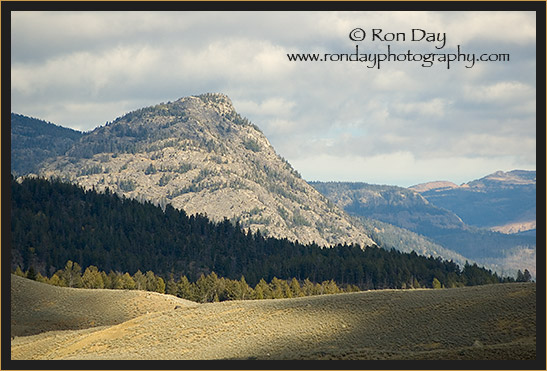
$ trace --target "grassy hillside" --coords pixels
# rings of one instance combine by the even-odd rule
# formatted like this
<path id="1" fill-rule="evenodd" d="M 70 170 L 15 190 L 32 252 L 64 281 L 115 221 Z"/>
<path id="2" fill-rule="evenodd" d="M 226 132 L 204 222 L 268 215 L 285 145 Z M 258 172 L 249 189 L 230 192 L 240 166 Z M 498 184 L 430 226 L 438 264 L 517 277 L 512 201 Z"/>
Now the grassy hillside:
<path id="1" fill-rule="evenodd" d="M 536 286 L 532 283 L 501 284 L 440 290 L 386 290 L 290 299 L 191 304 L 166 295 L 137 292 L 95 290 L 93 294 L 83 289 L 57 288 L 12 276 L 12 321 L 21 329 L 31 324 L 52 322 L 56 324 L 39 330 L 46 332 L 31 336 L 16 336 L 12 341 L 11 351 L 13 359 L 363 359 L 535 359 L 536 330 L 535 326 L 536 304 L 535 298 Z M 91 324 L 90 317 L 105 320 Z M 84 297 L 86 305 L 82 308 Z"/>

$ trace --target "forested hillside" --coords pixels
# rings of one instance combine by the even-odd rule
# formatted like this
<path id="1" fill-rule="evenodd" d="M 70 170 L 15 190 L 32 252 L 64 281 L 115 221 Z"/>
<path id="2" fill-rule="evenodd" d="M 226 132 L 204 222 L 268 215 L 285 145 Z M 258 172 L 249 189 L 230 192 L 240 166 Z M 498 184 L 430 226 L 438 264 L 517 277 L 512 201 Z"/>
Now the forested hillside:
<path id="1" fill-rule="evenodd" d="M 437 206 L 450 210 L 460 216 L 465 223 L 475 226 L 503 230 L 502 227 L 512 225 L 516 226 L 521 225 L 517 230 L 524 231 L 530 229 L 535 229 L 536 215 L 536 171 L 513 170 L 508 172 L 499 171 L 458 187 L 446 188 L 432 188 L 420 192 L 422 196 Z"/>
<path id="2" fill-rule="evenodd" d="M 535 251 L 536 239 L 534 235 L 508 235 L 465 224 L 455 213 L 437 205 L 437 199 L 431 197 L 427 199 L 416 191 L 395 186 L 342 182 L 311 182 L 310 184 L 333 202 L 351 215 L 358 217 L 367 225 L 372 225 L 374 230 L 374 219 L 409 230 L 425 237 L 433 243 L 485 266 L 507 274 L 517 275 L 518 269 L 527 269 L 535 275 Z M 389 233 L 371 233 L 378 241 L 395 247 L 401 239 L 398 232 L 393 235 Z M 425 244 L 420 241 L 420 245 L 430 254 L 435 251 L 445 258 L 445 254 L 430 244 Z M 522 201 L 526 204 L 530 203 L 531 198 L 528 194 Z M 466 205 L 466 199 L 462 197 L 459 201 L 461 205 Z M 452 192 L 454 188 L 444 187 L 447 192 Z M 512 203 L 518 202 L 518 198 L 513 195 Z M 477 209 L 482 208 L 481 204 L 474 204 Z M 467 194 L 479 194 L 479 190 Z"/>
<path id="3" fill-rule="evenodd" d="M 12 173 L 20 175 L 31 173 L 36 173 L 41 162 L 47 159 L 64 154 L 68 149 L 84 135 L 83 133 L 72 129 L 66 128 L 41 120 L 13 113 L 11 115 L 11 169 Z"/>
<path id="4" fill-rule="evenodd" d="M 103 191 L 107 188 L 118 194 L 164 206 L 168 203 L 191 214 L 206 213 L 210 219 L 220 223 L 225 218 L 239 221 L 242 226 L 270 237 L 283 238 L 304 243 L 314 242 L 322 246 L 340 243 L 374 244 L 361 226 L 341 210 L 328 202 L 326 198 L 310 186 L 288 162 L 278 154 L 258 127 L 239 115 L 228 96 L 211 93 L 181 98 L 173 102 L 163 103 L 133 111 L 88 133 L 62 156 L 55 157 L 43 164 L 37 174 L 44 177 L 58 177 L 83 186 Z"/>
<path id="5" fill-rule="evenodd" d="M 259 232 L 253 233 L 241 229 L 239 225 L 228 220 L 213 223 L 205 215 L 191 215 L 167 205 L 164 210 L 154 205 L 120 197 L 110 192 L 104 194 L 59 181 L 29 178 L 20 183 L 12 179 L 12 241 L 12 267 L 27 269 L 31 266 L 44 275 L 50 276 L 70 260 L 78 263 L 84 269 L 92 264 L 101 270 L 122 272 L 151 271 L 164 277 L 185 275 L 194 282 L 202 274 L 214 272 L 221 277 L 239 280 L 243 274 L 249 284 L 254 286 L 262 279 L 269 281 L 276 277 L 282 279 L 310 280 L 314 282 L 333 280 L 340 285 L 353 284 L 362 289 L 412 287 L 431 287 L 435 278 L 446 287 L 500 282 L 499 276 L 474 265 L 466 265 L 462 271 L 456 263 L 374 247 L 363 248 L 357 245 L 337 245 L 330 248 L 322 248 L 314 244 L 304 245 L 284 239 L 264 238 Z"/>

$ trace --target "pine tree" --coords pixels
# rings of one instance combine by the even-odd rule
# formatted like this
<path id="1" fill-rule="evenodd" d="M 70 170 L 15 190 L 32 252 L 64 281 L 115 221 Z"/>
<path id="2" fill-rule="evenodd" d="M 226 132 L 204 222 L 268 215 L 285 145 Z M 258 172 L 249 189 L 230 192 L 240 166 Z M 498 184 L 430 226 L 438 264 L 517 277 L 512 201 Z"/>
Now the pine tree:
<path id="1" fill-rule="evenodd" d="M 177 293 L 176 295 L 182 298 L 193 301 L 197 301 L 197 299 L 194 292 L 194 289 L 186 276 L 182 276 L 178 283 L 177 284 Z"/>
<path id="2" fill-rule="evenodd" d="M 270 287 L 262 277 L 259 282 L 257 284 L 254 289 L 254 296 L 252 296 L 256 299 L 268 299 L 273 298 L 273 295 Z"/>
<path id="3" fill-rule="evenodd" d="M 82 287 L 81 268 L 79 264 L 69 260 L 66 264 L 64 269 L 61 274 L 68 287 Z"/>
<path id="4" fill-rule="evenodd" d="M 432 282 L 432 285 L 433 289 L 441 289 L 442 287 L 441 282 L 435 277 Z"/>
<path id="5" fill-rule="evenodd" d="M 65 280 L 61 278 L 60 277 L 58 273 L 56 273 L 52 275 L 52 277 L 47 280 L 47 283 L 53 285 L 57 286 L 66 287 L 68 286 Z"/>
<path id="6" fill-rule="evenodd" d="M 120 281 L 121 288 L 131 290 L 136 289 L 136 284 L 133 278 L 130 274 L 126 272 L 121 276 Z"/>
<path id="7" fill-rule="evenodd" d="M 17 266 L 16 270 L 15 270 L 14 274 L 21 277 L 26 277 L 25 273 L 24 273 L 20 267 L 21 266 Z"/>
<path id="8" fill-rule="evenodd" d="M 137 270 L 137 272 L 132 277 L 135 284 L 135 289 L 140 290 L 146 290 L 147 288 L 147 280 L 144 274 L 139 270 Z"/>
<path id="9" fill-rule="evenodd" d="M 43 276 L 42 275 L 39 271 L 36 275 L 36 281 L 39 282 L 43 283 L 47 283 L 47 278 Z"/>
<path id="10" fill-rule="evenodd" d="M 304 295 L 304 296 L 308 296 L 315 295 L 315 291 L 314 284 L 307 278 L 303 281 L 302 291 Z"/>
<path id="11" fill-rule="evenodd" d="M 178 290 L 177 285 L 173 277 L 172 276 L 167 280 L 165 293 L 167 294 L 176 296 Z"/>
<path id="12" fill-rule="evenodd" d="M 33 280 L 36 280 L 37 277 L 36 272 L 33 266 L 30 266 L 30 267 L 26 274 L 26 278 Z"/>
<path id="13" fill-rule="evenodd" d="M 292 295 L 292 297 L 300 297 L 304 296 L 300 285 L 297 279 L 295 278 L 293 278 L 290 283 L 290 288 Z"/>
<path id="14" fill-rule="evenodd" d="M 95 289 L 99 289 L 104 288 L 104 283 L 103 279 L 96 266 L 90 265 L 92 266 L 87 267 L 81 279 L 83 288 Z"/>

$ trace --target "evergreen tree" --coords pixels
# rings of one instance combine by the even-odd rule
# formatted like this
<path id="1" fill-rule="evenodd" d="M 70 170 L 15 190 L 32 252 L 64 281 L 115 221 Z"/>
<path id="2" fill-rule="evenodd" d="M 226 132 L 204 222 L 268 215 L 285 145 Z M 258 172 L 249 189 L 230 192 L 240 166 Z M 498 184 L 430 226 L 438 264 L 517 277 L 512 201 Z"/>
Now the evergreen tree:
<path id="1" fill-rule="evenodd" d="M 304 281 L 302 288 L 302 291 L 305 297 L 306 296 L 316 295 L 314 284 L 307 278 Z"/>
<path id="2" fill-rule="evenodd" d="M 295 278 L 293 278 L 290 283 L 290 290 L 293 298 L 294 297 L 300 297 L 304 296 L 300 285 L 297 279 Z"/>
<path id="3" fill-rule="evenodd" d="M 26 274 L 26 278 L 33 280 L 36 280 L 37 277 L 36 272 L 33 266 L 30 266 L 30 267 Z"/>
<path id="4" fill-rule="evenodd" d="M 19 265 L 18 265 L 14 273 L 16 275 L 22 277 L 26 277 L 25 273 L 22 270 Z"/>
<path id="5" fill-rule="evenodd" d="M 92 289 L 104 288 L 104 282 L 102 276 L 98 270 L 97 266 L 88 266 L 85 270 L 81 280 L 82 282 L 82 287 Z"/>
<path id="6" fill-rule="evenodd" d="M 167 280 L 165 292 L 167 294 L 176 296 L 178 292 L 177 284 L 176 283 L 172 275 L 171 276 L 168 280 Z"/>
<path id="7" fill-rule="evenodd" d="M 139 270 L 137 270 L 137 272 L 133 275 L 133 279 L 135 284 L 135 289 L 140 290 L 146 290 L 148 286 L 148 281 L 145 275 Z"/>
<path id="8" fill-rule="evenodd" d="M 432 285 L 433 289 L 441 289 L 442 285 L 441 287 L 441 282 L 436 278 L 434 278 L 432 282 Z"/>
<path id="9" fill-rule="evenodd" d="M 72 261 L 68 260 L 65 266 L 65 269 L 61 271 L 61 275 L 63 279 L 66 283 L 68 287 L 82 287 L 81 268 L 79 264 Z"/>
<path id="10" fill-rule="evenodd" d="M 133 278 L 130 274 L 126 272 L 121 276 L 120 281 L 121 288 L 131 290 L 136 289 L 136 284 Z"/>
<path id="11" fill-rule="evenodd" d="M 271 289 L 270 287 L 262 277 L 259 282 L 257 284 L 254 289 L 254 293 L 253 298 L 258 299 L 269 299 L 273 298 L 273 294 Z"/>
<path id="12" fill-rule="evenodd" d="M 178 283 L 177 284 L 177 296 L 178 296 L 185 299 L 193 301 L 197 301 L 197 298 L 194 291 L 195 291 L 191 284 L 186 276 L 182 276 Z"/>
<path id="13" fill-rule="evenodd" d="M 63 280 L 65 279 L 60 278 L 60 276 L 56 273 L 46 281 L 48 282 L 46 283 L 57 286 L 66 287 L 67 285 L 66 281 Z"/>

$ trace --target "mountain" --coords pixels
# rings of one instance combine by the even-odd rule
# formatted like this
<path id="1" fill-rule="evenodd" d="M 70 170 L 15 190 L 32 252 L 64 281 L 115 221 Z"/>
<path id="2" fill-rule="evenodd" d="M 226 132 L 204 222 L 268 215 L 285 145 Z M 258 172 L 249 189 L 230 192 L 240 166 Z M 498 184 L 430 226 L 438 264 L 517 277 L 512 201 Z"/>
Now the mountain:
<path id="1" fill-rule="evenodd" d="M 373 219 L 409 230 L 423 237 L 431 243 L 479 263 L 504 274 L 516 274 L 518 269 L 527 269 L 535 275 L 535 235 L 507 235 L 468 225 L 455 213 L 436 204 L 433 198 L 429 200 L 414 190 L 393 186 L 358 183 L 330 182 L 326 183 L 312 182 L 313 186 L 333 202 L 353 216 L 364 219 L 364 225 L 374 225 Z M 400 231 L 386 228 L 381 235 L 371 233 L 381 246 L 383 240 L 393 246 L 403 242 Z M 434 256 L 438 254 L 447 259 L 453 258 L 443 255 L 443 251 L 413 237 L 415 251 L 426 251 Z M 419 186 L 433 193 L 437 188 L 441 193 L 456 189 L 453 185 L 445 183 L 436 183 L 436 186 Z"/>
<path id="2" fill-rule="evenodd" d="M 213 220 L 220 221 L 224 218 L 239 222 L 243 227 L 271 236 L 307 243 L 314 242 L 323 246 L 347 242 L 365 246 L 374 244 L 361 225 L 335 206 L 303 180 L 287 161 L 278 155 L 260 130 L 236 112 L 229 98 L 222 94 L 205 94 L 182 98 L 174 102 L 164 103 L 132 112 L 86 134 L 63 155 L 49 160 L 39 171 L 39 175 L 59 177 L 86 187 L 101 190 L 109 189 L 132 198 L 151 201 L 164 207 L 168 203 L 185 210 L 189 214 L 203 213 Z"/>
<path id="3" fill-rule="evenodd" d="M 49 158 L 63 154 L 81 138 L 84 134 L 78 131 L 58 126 L 48 122 L 18 114 L 11 113 L 11 172 L 17 175 L 22 175 L 30 173 L 35 173 L 38 169 L 41 162 Z"/>
<path id="4" fill-rule="evenodd" d="M 418 193 L 401 187 L 386 185 L 376 185 L 364 183 L 330 182 L 310 182 L 312 186 L 348 213 L 378 220 L 411 230 L 417 233 L 427 235 L 440 229 L 464 229 L 465 225 L 459 217 L 450 211 L 440 208 L 432 204 Z"/>
<path id="5" fill-rule="evenodd" d="M 467 224 L 474 226 L 487 228 L 506 233 L 516 233 L 536 229 L 536 171 L 513 170 L 508 172 L 499 171 L 479 179 L 471 181 L 460 186 L 447 186 L 442 182 L 432 182 L 409 187 L 418 192 L 431 203 L 456 213 Z"/>

